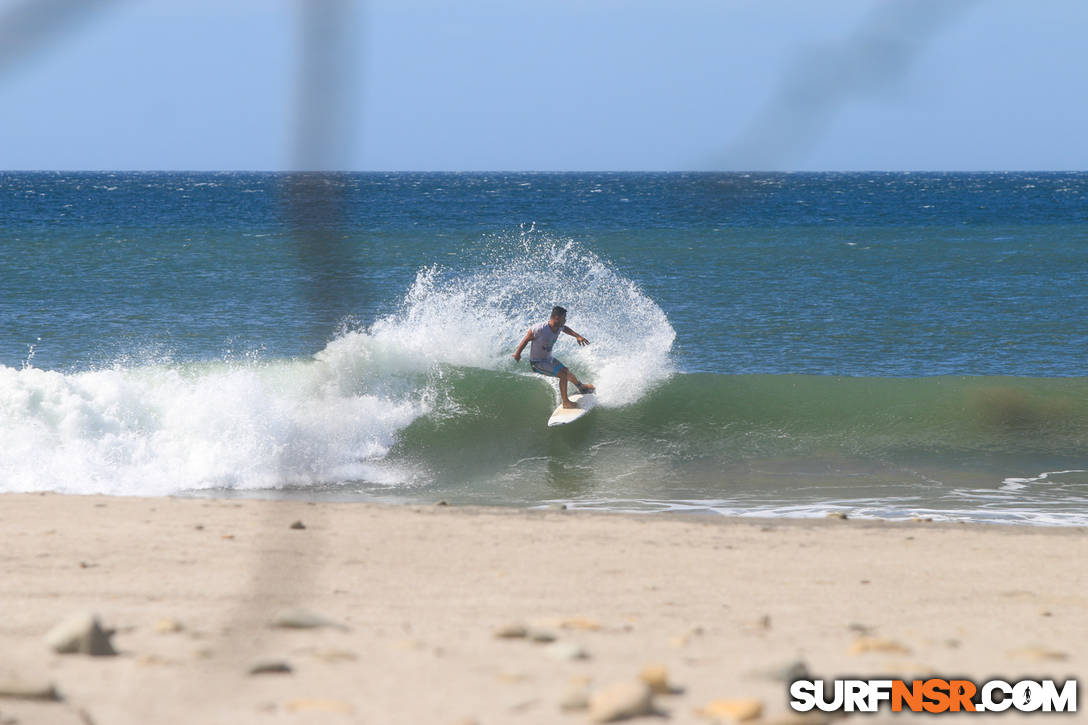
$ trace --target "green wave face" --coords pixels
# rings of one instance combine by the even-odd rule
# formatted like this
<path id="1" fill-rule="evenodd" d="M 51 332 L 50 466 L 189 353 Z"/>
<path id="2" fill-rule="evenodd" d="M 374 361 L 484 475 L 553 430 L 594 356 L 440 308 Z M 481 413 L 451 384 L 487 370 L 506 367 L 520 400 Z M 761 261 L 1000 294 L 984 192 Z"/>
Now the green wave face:
<path id="1" fill-rule="evenodd" d="M 669 376 L 632 405 L 599 407 L 577 424 L 552 430 L 544 425 L 557 396 L 545 379 L 467 368 L 449 369 L 445 405 L 405 427 L 389 458 L 421 471 L 424 488 L 471 502 L 497 495 L 514 503 L 548 500 L 671 499 L 771 500 L 788 487 L 802 487 L 827 500 L 902 497 L 931 505 L 966 491 L 999 491 L 1008 479 L 1034 476 L 1041 472 L 1083 468 L 1088 437 L 1088 379 L 1069 378 L 941 377 L 908 379 L 805 376 L 688 374 Z"/>

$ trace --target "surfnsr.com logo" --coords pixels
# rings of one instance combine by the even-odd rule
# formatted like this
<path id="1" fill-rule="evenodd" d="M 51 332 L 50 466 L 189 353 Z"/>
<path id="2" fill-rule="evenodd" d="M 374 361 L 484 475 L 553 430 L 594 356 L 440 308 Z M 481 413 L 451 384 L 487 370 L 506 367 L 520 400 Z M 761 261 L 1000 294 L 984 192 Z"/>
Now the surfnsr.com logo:
<path id="1" fill-rule="evenodd" d="M 1077 712 L 1077 681 L 1071 679 L 1059 684 L 1053 680 L 1024 680 L 1013 682 L 996 679 L 979 684 L 969 680 L 931 678 L 924 680 L 876 679 L 796 680 L 790 684 L 790 706 L 794 711 L 807 712 L 811 710 L 873 713 L 885 705 L 893 712 L 909 711 L 919 713 L 999 712 L 1010 711 L 1048 713 Z"/>

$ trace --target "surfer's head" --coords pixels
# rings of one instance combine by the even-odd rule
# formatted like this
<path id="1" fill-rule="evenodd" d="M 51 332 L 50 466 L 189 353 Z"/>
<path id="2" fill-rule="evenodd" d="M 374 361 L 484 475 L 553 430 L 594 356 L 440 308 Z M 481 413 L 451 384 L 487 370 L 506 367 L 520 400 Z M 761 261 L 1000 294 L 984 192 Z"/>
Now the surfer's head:
<path id="1" fill-rule="evenodd" d="M 556 306 L 552 309 L 550 318 L 561 322 L 565 321 L 567 314 L 567 310 L 560 306 Z"/>

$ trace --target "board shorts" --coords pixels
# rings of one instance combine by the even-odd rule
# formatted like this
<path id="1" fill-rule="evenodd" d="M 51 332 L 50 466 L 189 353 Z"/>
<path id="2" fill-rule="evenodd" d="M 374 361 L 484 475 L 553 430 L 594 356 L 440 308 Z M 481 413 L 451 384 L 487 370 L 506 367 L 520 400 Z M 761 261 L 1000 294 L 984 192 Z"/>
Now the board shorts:
<path id="1" fill-rule="evenodd" d="M 530 361 L 530 366 L 534 372 L 547 376 L 558 377 L 561 371 L 567 369 L 561 362 L 553 358 L 554 359 L 543 361 Z"/>

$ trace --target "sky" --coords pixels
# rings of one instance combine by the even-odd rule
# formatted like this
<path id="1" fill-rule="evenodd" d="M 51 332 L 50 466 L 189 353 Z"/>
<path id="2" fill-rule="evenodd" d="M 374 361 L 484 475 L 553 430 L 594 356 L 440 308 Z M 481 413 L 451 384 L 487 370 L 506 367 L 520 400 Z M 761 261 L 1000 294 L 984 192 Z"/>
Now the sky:
<path id="1" fill-rule="evenodd" d="M 719 170 L 768 171 L 892 170 L 1086 170 L 1088 114 L 1088 4 L 1082 0 L 487 0 L 111 0 L 0 0 L 0 170 L 161 170 L 558 171 Z"/>

